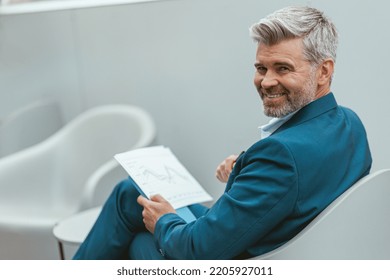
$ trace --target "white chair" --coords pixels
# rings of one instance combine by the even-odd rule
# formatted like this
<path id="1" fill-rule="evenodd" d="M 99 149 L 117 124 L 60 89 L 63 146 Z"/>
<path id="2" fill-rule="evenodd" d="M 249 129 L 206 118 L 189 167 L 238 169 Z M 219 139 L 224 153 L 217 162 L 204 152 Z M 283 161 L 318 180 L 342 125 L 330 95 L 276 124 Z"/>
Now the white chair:
<path id="1" fill-rule="evenodd" d="M 104 196 L 110 192 L 114 185 L 102 185 L 107 177 L 110 182 L 120 177 L 119 168 L 112 158 L 114 154 L 134 148 L 150 145 L 155 137 L 155 127 L 151 117 L 143 110 L 134 106 L 120 105 L 109 105 L 94 108 L 80 115 L 48 139 L 36 145 L 4 158 L 0 159 L 0 259 L 58 259 L 58 253 L 56 241 L 52 234 L 52 229 L 56 222 L 82 210 L 92 207 L 102 202 Z M 127 175 L 123 172 L 123 178 Z"/>
<path id="2" fill-rule="evenodd" d="M 302 259 L 306 260 L 317 259 L 332 259 L 336 260 L 347 259 L 360 259 L 364 260 L 369 259 L 390 259 L 390 224 L 389 220 L 390 212 L 390 169 L 384 169 L 368 175 L 359 181 L 332 203 L 324 210 L 307 226 L 295 237 L 280 247 L 266 254 L 253 258 L 254 259 L 268 259 L 272 260 L 289 259 Z"/>
<path id="3" fill-rule="evenodd" d="M 49 98 L 36 101 L 14 111 L 5 117 L 0 122 L 0 158 L 19 151 L 36 144 L 44 140 L 56 132 L 64 125 L 59 104 L 54 100 Z"/>

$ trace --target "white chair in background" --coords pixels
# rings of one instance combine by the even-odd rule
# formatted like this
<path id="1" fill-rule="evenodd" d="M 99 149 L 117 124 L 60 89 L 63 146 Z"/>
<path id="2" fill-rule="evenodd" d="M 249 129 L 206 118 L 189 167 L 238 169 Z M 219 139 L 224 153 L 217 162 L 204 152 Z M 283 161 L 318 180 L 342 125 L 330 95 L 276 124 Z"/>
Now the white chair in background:
<path id="1" fill-rule="evenodd" d="M 112 182 L 122 179 L 126 176 L 124 171 L 122 177 L 119 167 L 113 160 L 114 154 L 135 148 L 147 146 L 153 142 L 156 133 L 153 119 L 143 110 L 134 106 L 120 105 L 108 105 L 94 108 L 80 115 L 56 133 L 43 142 L 7 157 L 0 159 L 0 259 L 58 259 L 57 243 L 52 234 L 52 229 L 56 222 L 82 210 L 98 205 L 114 186 Z M 111 182 L 108 186 L 104 182 Z"/>
<path id="2" fill-rule="evenodd" d="M 390 232 L 390 224 L 389 220 L 390 212 L 390 169 L 384 169 L 371 174 L 363 178 L 339 197 L 325 209 L 307 226 L 295 237 L 280 247 L 266 254 L 253 258 L 254 259 L 287 260 L 292 259 L 309 260 L 318 259 L 339 260 L 343 259 L 352 260 L 377 260 L 379 259 L 390 260 L 390 244 L 389 240 Z"/>
<path id="3" fill-rule="evenodd" d="M 60 129 L 64 124 L 59 104 L 55 100 L 48 98 L 34 102 L 16 110 L 2 119 L 0 122 L 0 158 L 19 151 L 36 144 L 46 139 Z"/>

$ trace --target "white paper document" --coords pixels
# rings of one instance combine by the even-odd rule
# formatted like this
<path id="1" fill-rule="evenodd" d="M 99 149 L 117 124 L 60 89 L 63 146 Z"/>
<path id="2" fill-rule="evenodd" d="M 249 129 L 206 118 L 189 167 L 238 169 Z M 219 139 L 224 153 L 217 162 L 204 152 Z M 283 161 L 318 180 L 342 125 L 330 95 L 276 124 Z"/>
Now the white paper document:
<path id="1" fill-rule="evenodd" d="M 196 203 L 200 203 L 212 200 L 212 198 L 195 179 L 173 154 L 170 149 L 162 146 L 157 146 L 133 150 L 115 155 L 115 158 L 127 172 L 136 184 L 142 194 L 148 198 L 155 194 L 161 194 L 176 209 Z"/>

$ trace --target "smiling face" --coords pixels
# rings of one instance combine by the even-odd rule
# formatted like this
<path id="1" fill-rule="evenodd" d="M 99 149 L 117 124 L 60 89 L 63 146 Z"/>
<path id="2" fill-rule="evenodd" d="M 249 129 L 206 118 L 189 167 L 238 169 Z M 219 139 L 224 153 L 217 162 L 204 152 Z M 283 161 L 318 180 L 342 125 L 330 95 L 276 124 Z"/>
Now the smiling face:
<path id="1" fill-rule="evenodd" d="M 329 81 L 324 84 L 322 73 L 324 69 L 324 65 L 314 66 L 303 56 L 303 46 L 301 37 L 282 41 L 274 45 L 265 45 L 260 43 L 257 50 L 255 68 L 256 66 L 256 73 L 254 79 L 254 83 L 263 101 L 264 112 L 267 116 L 276 117 L 283 117 L 301 108 L 316 99 L 324 95 L 329 92 Z"/>

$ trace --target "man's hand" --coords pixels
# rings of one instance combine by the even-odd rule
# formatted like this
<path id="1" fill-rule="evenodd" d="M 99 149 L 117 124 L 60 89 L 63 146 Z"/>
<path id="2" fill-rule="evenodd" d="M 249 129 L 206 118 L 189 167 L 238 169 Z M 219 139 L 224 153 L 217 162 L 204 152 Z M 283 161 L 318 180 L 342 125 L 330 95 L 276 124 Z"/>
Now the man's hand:
<path id="1" fill-rule="evenodd" d="M 176 213 L 175 209 L 173 208 L 171 204 L 160 195 L 153 195 L 150 200 L 140 195 L 137 199 L 138 204 L 140 204 L 144 209 L 142 213 L 143 217 L 143 221 L 148 231 L 154 234 L 155 226 L 159 218 L 165 214 L 170 213 Z"/>
<path id="2" fill-rule="evenodd" d="M 238 155 L 231 155 L 225 159 L 220 165 L 218 165 L 216 172 L 216 176 L 218 180 L 224 183 L 226 183 L 228 180 L 230 174 L 238 157 Z"/>

